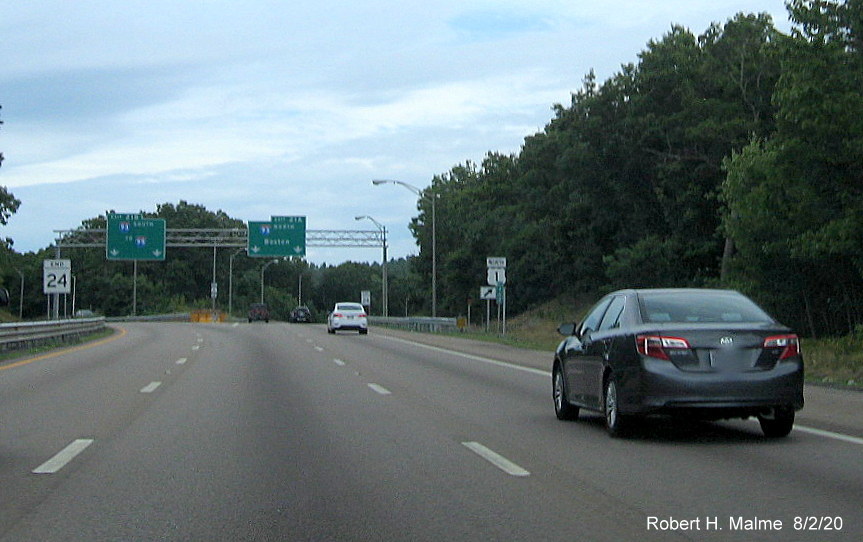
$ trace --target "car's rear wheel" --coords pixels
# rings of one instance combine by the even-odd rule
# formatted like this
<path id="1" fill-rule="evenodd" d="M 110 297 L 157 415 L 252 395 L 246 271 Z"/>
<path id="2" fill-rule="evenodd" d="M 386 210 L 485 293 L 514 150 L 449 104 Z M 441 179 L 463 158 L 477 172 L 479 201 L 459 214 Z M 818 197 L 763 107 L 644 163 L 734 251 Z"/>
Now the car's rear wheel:
<path id="1" fill-rule="evenodd" d="M 630 424 L 630 417 L 620 413 L 619 404 L 618 388 L 614 375 L 610 375 L 606 382 L 603 403 L 607 431 L 613 437 L 619 437 L 624 436 L 628 431 Z"/>
<path id="2" fill-rule="evenodd" d="M 793 408 L 783 407 L 779 407 L 773 409 L 768 413 L 758 415 L 758 419 L 765 436 L 769 438 L 779 438 L 787 436 L 792 430 L 795 419 L 795 412 Z"/>
<path id="3" fill-rule="evenodd" d="M 366 329 L 360 329 L 359 332 L 359 334 L 366 335 L 364 334 L 368 334 L 368 330 Z"/>
<path id="4" fill-rule="evenodd" d="M 570 404 L 569 402 L 562 371 L 558 365 L 555 365 L 553 372 L 553 398 L 556 417 L 560 420 L 574 420 L 578 418 L 579 412 L 579 408 Z"/>

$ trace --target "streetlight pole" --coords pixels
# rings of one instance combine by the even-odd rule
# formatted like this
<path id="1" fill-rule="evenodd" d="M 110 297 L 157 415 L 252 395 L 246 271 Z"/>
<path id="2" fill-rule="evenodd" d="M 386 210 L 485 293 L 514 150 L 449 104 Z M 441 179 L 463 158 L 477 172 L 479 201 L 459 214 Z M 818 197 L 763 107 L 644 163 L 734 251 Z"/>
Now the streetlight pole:
<path id="1" fill-rule="evenodd" d="M 375 219 L 366 215 L 354 217 L 356 221 L 367 219 L 373 222 L 378 228 L 382 236 L 383 251 L 382 272 L 382 291 L 383 317 L 388 317 L 388 288 L 387 265 L 387 253 L 386 228 Z"/>
<path id="2" fill-rule="evenodd" d="M 280 261 L 277 259 L 273 259 L 265 264 L 262 268 L 261 273 L 261 278 L 260 287 L 261 285 L 260 294 L 260 303 L 264 304 L 264 272 L 271 264 L 276 264 Z"/>
<path id="3" fill-rule="evenodd" d="M 436 285 L 436 194 L 430 193 L 425 196 L 431 198 L 432 212 L 432 317 L 436 317 L 436 308 L 437 304 Z M 423 197 L 423 191 L 415 186 L 401 181 L 393 180 L 372 180 L 373 185 L 390 184 L 395 184 L 400 185 L 415 193 L 419 197 Z"/>
<path id="4" fill-rule="evenodd" d="M 20 270 L 16 268 L 16 272 L 20 275 L 20 282 L 19 305 L 19 320 L 23 320 L 23 309 L 24 287 L 24 274 Z"/>
<path id="5" fill-rule="evenodd" d="M 228 315 L 229 319 L 233 317 L 232 307 L 233 287 L 232 283 L 233 273 L 233 261 L 236 256 L 244 252 L 247 249 L 240 249 L 229 257 L 229 281 L 228 304 Z"/>

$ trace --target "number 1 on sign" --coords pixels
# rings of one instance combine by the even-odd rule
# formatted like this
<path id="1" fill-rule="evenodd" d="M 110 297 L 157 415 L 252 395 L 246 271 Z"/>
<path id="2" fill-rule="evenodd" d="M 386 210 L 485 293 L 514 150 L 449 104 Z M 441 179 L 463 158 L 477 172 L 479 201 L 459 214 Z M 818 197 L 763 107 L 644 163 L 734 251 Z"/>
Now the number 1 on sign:
<path id="1" fill-rule="evenodd" d="M 506 284 L 506 277 L 505 268 L 488 268 L 487 281 L 489 286 L 495 286 L 499 283 Z"/>

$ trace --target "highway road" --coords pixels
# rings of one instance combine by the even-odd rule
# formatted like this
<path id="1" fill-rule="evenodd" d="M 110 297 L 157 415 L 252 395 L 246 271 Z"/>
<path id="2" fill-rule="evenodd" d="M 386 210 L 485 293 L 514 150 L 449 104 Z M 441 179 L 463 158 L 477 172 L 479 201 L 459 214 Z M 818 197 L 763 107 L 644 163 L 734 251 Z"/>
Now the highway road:
<path id="1" fill-rule="evenodd" d="M 128 323 L 114 336 L 97 344 L 0 366 L 0 541 L 199 540 L 493 540 L 592 541 L 673 540 L 808 541 L 863 540 L 863 434 L 848 411 L 860 412 L 861 394 L 817 391 L 811 413 L 787 439 L 766 440 L 756 422 L 687 423 L 656 418 L 629 439 L 608 438 L 599 416 L 589 414 L 574 422 L 559 422 L 553 414 L 549 369 L 531 353 L 440 338 L 437 346 L 418 344 L 412 335 L 372 328 L 368 336 L 328 333 L 321 325 Z"/>

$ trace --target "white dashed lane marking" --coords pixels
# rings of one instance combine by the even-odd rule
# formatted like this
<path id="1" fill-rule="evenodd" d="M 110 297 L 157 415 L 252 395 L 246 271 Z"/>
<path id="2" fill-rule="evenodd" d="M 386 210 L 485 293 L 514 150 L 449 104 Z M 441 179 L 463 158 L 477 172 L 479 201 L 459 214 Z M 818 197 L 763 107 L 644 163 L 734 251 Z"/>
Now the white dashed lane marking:
<path id="1" fill-rule="evenodd" d="M 94 439 L 77 439 L 71 443 L 53 457 L 32 471 L 35 474 L 53 474 L 59 471 L 94 442 Z"/>
<path id="2" fill-rule="evenodd" d="M 369 382 L 368 387 L 377 393 L 381 395 L 390 395 L 391 393 L 388 389 L 384 388 L 384 387 L 374 383 L 370 383 Z"/>
<path id="3" fill-rule="evenodd" d="M 511 476 L 522 477 L 530 476 L 530 472 L 497 453 L 477 442 L 462 442 L 463 445 L 478 455 Z"/>
<path id="4" fill-rule="evenodd" d="M 162 382 L 154 381 L 149 384 L 140 390 L 141 393 L 150 393 L 154 392 L 157 388 L 161 386 Z"/>

